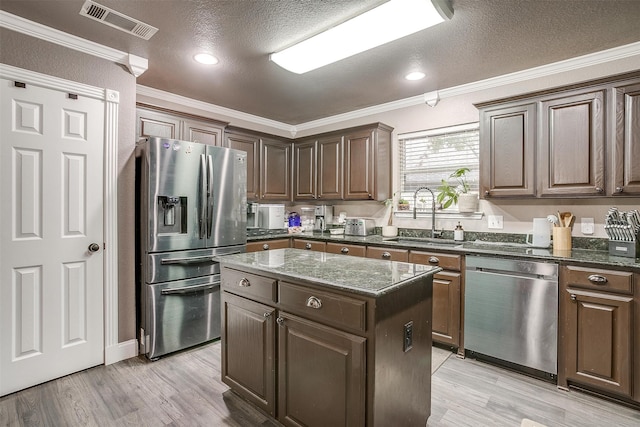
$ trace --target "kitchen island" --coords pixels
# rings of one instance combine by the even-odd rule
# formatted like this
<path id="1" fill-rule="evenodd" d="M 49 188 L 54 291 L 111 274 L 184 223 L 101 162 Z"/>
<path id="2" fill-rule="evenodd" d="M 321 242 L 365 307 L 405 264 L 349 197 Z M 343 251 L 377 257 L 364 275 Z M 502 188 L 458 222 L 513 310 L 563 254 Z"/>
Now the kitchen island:
<path id="1" fill-rule="evenodd" d="M 222 313 L 222 380 L 235 392 L 287 426 L 387 426 L 391 425 L 424 426 L 430 414 L 431 402 L 431 343 L 432 280 L 439 267 L 399 262 L 377 260 L 292 249 L 291 248 L 218 257 L 221 264 Z"/>

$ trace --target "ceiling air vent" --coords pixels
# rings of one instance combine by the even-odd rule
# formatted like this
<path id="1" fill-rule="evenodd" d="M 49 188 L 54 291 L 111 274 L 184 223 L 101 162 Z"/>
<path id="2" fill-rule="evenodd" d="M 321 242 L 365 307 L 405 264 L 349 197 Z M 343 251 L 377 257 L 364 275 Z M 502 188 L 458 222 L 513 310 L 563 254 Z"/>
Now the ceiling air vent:
<path id="1" fill-rule="evenodd" d="M 115 11 L 90 0 L 86 0 L 81 9 L 80 14 L 87 17 L 101 22 L 112 27 L 116 28 L 144 39 L 148 40 L 159 30 L 154 27 Z"/>

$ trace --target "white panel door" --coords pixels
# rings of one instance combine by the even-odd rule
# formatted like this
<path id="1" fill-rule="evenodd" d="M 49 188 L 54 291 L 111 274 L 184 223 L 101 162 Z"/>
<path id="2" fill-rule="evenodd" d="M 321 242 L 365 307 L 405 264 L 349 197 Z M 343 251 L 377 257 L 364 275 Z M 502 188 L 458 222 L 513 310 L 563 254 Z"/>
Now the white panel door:
<path id="1" fill-rule="evenodd" d="M 104 362 L 103 293 L 103 157 L 105 105 L 103 101 L 80 96 L 76 97 L 60 91 L 29 85 L 25 88 L 15 87 L 13 81 L 0 79 L 0 323 L 0 396 L 100 364 Z"/>

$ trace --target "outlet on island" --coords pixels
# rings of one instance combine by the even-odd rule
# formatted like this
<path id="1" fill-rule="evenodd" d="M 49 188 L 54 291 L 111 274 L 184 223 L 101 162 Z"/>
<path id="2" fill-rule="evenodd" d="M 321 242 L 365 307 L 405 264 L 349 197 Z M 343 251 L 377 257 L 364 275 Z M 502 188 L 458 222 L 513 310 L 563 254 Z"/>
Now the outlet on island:
<path id="1" fill-rule="evenodd" d="M 488 228 L 491 229 L 503 229 L 503 216 L 499 215 L 488 215 Z"/>

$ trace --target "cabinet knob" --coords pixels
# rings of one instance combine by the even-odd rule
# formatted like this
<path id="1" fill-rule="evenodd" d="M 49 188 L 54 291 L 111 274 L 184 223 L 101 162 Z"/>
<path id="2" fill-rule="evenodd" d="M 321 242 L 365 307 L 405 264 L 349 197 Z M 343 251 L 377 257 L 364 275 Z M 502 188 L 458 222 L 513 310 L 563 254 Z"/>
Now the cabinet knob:
<path id="1" fill-rule="evenodd" d="M 391 257 L 391 254 L 388 252 L 384 252 L 381 254 L 382 258 L 383 258 L 387 259 Z"/>
<path id="2" fill-rule="evenodd" d="M 305 248 L 305 249 L 309 250 L 313 248 L 312 247 L 311 243 L 306 243 Z"/>
<path id="3" fill-rule="evenodd" d="M 598 193 L 603 193 L 604 191 L 602 187 L 596 187 L 595 190 Z"/>
<path id="4" fill-rule="evenodd" d="M 607 279 L 606 277 L 599 275 L 594 274 L 588 276 L 588 280 L 593 283 L 598 285 L 602 285 L 606 284 L 608 280 Z"/>
<path id="5" fill-rule="evenodd" d="M 310 296 L 307 300 L 306 302 L 306 306 L 315 309 L 320 309 L 322 306 L 322 301 L 318 298 L 314 296 Z"/>
<path id="6" fill-rule="evenodd" d="M 273 314 L 270 312 L 267 312 L 263 313 L 264 318 L 268 318 Z"/>
<path id="7" fill-rule="evenodd" d="M 269 250 L 269 245 L 265 243 L 264 245 L 263 243 L 263 250 Z"/>
<path id="8" fill-rule="evenodd" d="M 571 301 L 577 301 L 577 296 L 574 294 L 570 294 L 570 297 Z"/>
<path id="9" fill-rule="evenodd" d="M 350 253 L 349 252 L 349 249 L 345 247 L 344 247 L 340 249 L 341 253 L 346 254 Z"/>
<path id="10" fill-rule="evenodd" d="M 436 256 L 431 256 L 428 261 L 429 263 L 434 264 L 438 264 L 439 262 L 439 258 L 435 257 Z"/>
<path id="11" fill-rule="evenodd" d="M 622 193 L 623 191 L 623 187 L 618 186 L 615 188 L 615 192 L 618 193 Z"/>
<path id="12" fill-rule="evenodd" d="M 487 189 L 484 193 L 485 197 L 489 197 L 490 195 L 490 191 L 488 190 Z"/>
<path id="13" fill-rule="evenodd" d="M 238 286 L 243 287 L 247 287 L 251 286 L 250 282 L 247 278 L 243 278 L 238 282 Z"/>
<path id="14" fill-rule="evenodd" d="M 283 325 L 284 323 L 284 319 L 281 317 L 277 317 L 276 321 L 278 324 L 279 325 Z"/>

